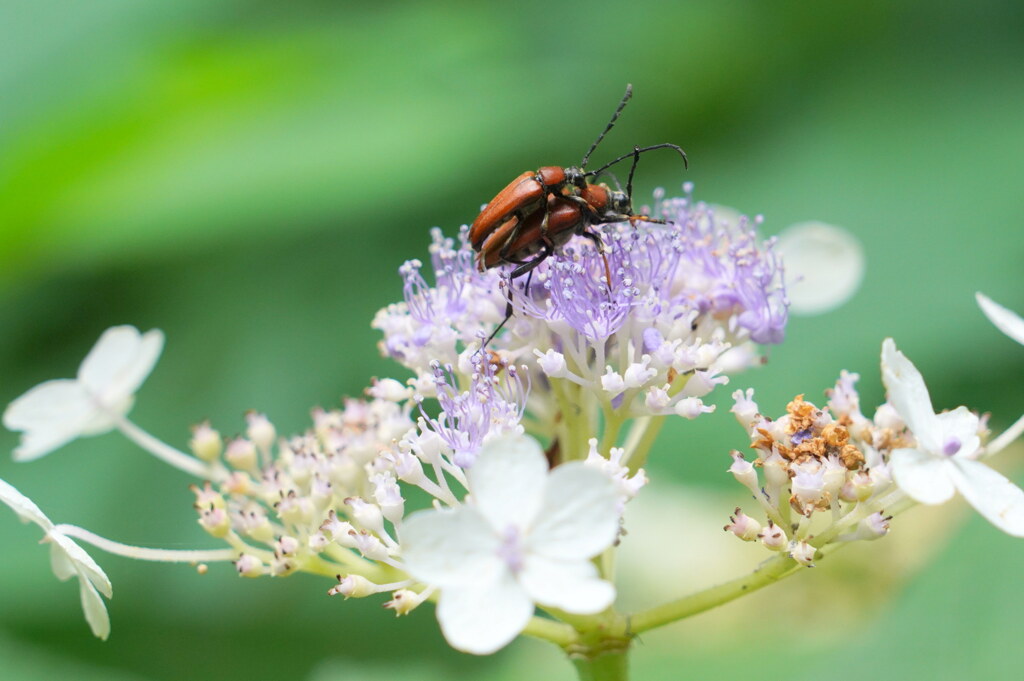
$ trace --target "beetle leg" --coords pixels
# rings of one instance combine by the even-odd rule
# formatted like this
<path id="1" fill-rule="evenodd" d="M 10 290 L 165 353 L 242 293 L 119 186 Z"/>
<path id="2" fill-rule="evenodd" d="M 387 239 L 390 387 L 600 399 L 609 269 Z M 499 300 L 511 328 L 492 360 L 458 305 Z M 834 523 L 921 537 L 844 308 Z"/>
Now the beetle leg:
<path id="1" fill-rule="evenodd" d="M 611 281 L 610 268 L 607 260 L 605 247 L 603 241 L 598 234 L 584 230 L 579 232 L 580 236 L 593 241 L 598 250 L 598 251 L 602 258 L 606 275 L 606 282 L 609 295 L 611 291 Z"/>
<path id="2" fill-rule="evenodd" d="M 527 274 L 532 278 L 532 271 L 551 255 L 553 251 L 553 244 L 545 238 L 542 244 L 542 251 L 531 260 L 523 262 L 511 272 L 508 276 L 509 295 L 506 307 L 505 317 L 485 341 L 481 347 L 481 350 L 487 346 L 502 329 L 512 316 L 514 309 L 512 298 L 514 291 L 512 284 L 513 280 Z M 530 284 L 528 278 L 527 286 Z"/>

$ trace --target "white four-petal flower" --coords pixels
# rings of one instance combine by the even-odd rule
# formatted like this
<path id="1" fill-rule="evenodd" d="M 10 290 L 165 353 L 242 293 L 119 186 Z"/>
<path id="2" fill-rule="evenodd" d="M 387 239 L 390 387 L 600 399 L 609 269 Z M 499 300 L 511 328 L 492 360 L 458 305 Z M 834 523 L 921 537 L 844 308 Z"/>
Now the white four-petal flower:
<path id="1" fill-rule="evenodd" d="M 1024 492 L 1001 474 L 976 460 L 980 445 L 978 417 L 963 406 L 952 411 L 936 414 L 923 378 L 914 365 L 896 347 L 892 339 L 885 339 L 882 351 L 882 375 L 889 400 L 917 441 L 916 448 L 897 449 L 891 453 L 889 464 L 895 483 L 914 500 L 927 504 L 937 504 L 947 501 L 958 490 L 971 505 L 998 528 L 1014 536 L 1024 536 Z"/>
<path id="2" fill-rule="evenodd" d="M 1024 319 L 1012 311 L 998 304 L 979 292 L 976 295 L 976 299 L 983 312 L 995 326 L 1011 338 L 1024 345 Z"/>
<path id="3" fill-rule="evenodd" d="M 100 593 L 109 598 L 113 595 L 111 583 L 103 571 L 87 553 L 71 539 L 60 532 L 35 503 L 5 481 L 0 480 L 0 501 L 6 504 L 25 522 L 33 522 L 44 530 L 45 540 L 51 544 L 51 565 L 54 573 L 62 582 L 76 575 L 79 579 L 81 602 L 86 619 L 95 636 L 105 640 L 110 632 L 110 623 L 108 614 Z"/>
<path id="4" fill-rule="evenodd" d="M 4 413 L 3 422 L 8 429 L 22 432 L 21 445 L 14 450 L 14 459 L 24 461 L 36 459 L 83 435 L 95 435 L 113 429 L 116 419 L 126 414 L 132 407 L 134 394 L 152 370 L 162 350 L 164 338 L 161 331 L 155 329 L 141 335 L 133 326 L 117 326 L 105 331 L 79 367 L 77 379 L 58 379 L 45 382 L 33 388 L 12 402 Z"/>
<path id="5" fill-rule="evenodd" d="M 530 437 L 519 436 L 494 440 L 485 446 L 467 474 L 471 501 L 452 510 L 428 510 L 413 514 L 401 525 L 401 543 L 406 570 L 415 578 L 441 590 L 436 614 L 446 639 L 456 649 L 484 655 L 503 647 L 524 629 L 533 614 L 535 603 L 578 614 L 602 612 L 614 599 L 614 586 L 600 577 L 590 559 L 612 545 L 620 528 L 615 488 L 605 475 L 578 462 L 563 464 L 550 472 L 539 444 Z"/>

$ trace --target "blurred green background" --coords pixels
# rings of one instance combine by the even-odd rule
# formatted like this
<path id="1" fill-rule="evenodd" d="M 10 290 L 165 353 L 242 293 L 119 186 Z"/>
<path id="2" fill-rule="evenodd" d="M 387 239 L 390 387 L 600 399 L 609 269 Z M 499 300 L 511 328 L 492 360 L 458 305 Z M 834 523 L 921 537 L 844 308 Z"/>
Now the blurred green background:
<path id="1" fill-rule="evenodd" d="M 0 403 L 48 378 L 70 376 L 103 328 L 123 322 L 166 331 L 168 347 L 132 413 L 137 422 L 173 444 L 185 446 L 189 425 L 209 417 L 226 435 L 243 430 L 244 409 L 266 410 L 283 433 L 305 429 L 310 407 L 361 392 L 371 376 L 403 375 L 378 355 L 369 322 L 376 309 L 402 296 L 396 269 L 407 258 L 424 257 L 430 226 L 453 232 L 516 173 L 541 165 L 576 163 L 631 81 L 635 98 L 595 161 L 640 145 L 672 140 L 687 149 L 692 167 L 685 174 L 671 155 L 650 154 L 638 172 L 637 197 L 694 180 L 697 198 L 765 215 L 767 234 L 811 218 L 845 226 L 864 243 L 869 269 L 859 296 L 836 312 L 791 321 L 788 343 L 772 350 L 768 366 L 733 380 L 733 387 L 755 386 L 764 411 L 778 414 L 796 392 L 818 400 L 842 367 L 861 372 L 866 412 L 882 398 L 876 361 L 882 338 L 891 334 L 927 377 L 937 406 L 989 410 L 997 430 L 1024 412 L 1024 349 L 997 332 L 974 306 L 975 289 L 1024 312 L 1024 6 L 1017 2 L 776 2 L 404 3 L 1 0 L 0 31 Z M 240 580 L 224 565 L 201 577 L 188 567 L 141 564 L 93 552 L 115 583 L 110 641 L 94 641 L 81 617 L 75 586 L 54 581 L 36 531 L 2 512 L 4 560 L 0 562 L 0 656 L 3 679 L 38 679 L 62 673 L 85 679 L 306 679 L 573 678 L 569 667 L 540 643 L 524 642 L 492 658 L 469 658 L 447 648 L 428 609 L 397 621 L 373 599 L 343 602 L 324 597 L 329 583 L 311 578 Z M 636 679 L 724 678 L 815 679 L 832 668 L 876 679 L 1019 679 L 1024 543 L 1006 537 L 972 514 L 954 512 L 922 536 L 899 518 L 888 541 L 916 548 L 880 560 L 915 563 L 914 555 L 935 554 L 917 574 L 903 574 L 897 564 L 836 558 L 760 600 L 651 634 L 633 655 Z M 75 443 L 34 464 L 0 460 L 0 473 L 58 521 L 74 522 L 124 542 L 171 548 L 216 545 L 195 526 L 187 479 L 110 435 Z M 654 477 L 717 494 L 734 494 L 726 453 L 744 444 L 723 389 L 718 413 L 668 429 L 650 467 Z M 684 518 L 665 516 L 660 536 L 671 545 Z M 709 526 L 721 525 L 732 505 L 709 509 Z M 998 464 L 1020 483 L 1020 470 L 1007 455 Z M 666 595 L 683 589 L 669 577 L 659 586 Z M 4 431 L 0 448 L 12 450 L 17 437 Z M 709 549 L 698 543 L 687 547 L 693 561 Z"/>

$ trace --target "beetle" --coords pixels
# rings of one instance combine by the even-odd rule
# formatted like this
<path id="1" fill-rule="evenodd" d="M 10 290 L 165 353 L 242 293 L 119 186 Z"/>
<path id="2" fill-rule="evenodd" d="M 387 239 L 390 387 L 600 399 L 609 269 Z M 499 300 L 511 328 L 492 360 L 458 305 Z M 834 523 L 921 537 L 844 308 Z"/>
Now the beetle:
<path id="1" fill-rule="evenodd" d="M 631 201 L 631 180 L 640 154 L 659 148 L 670 148 L 679 151 L 686 165 L 686 154 L 679 146 L 666 143 L 643 148 L 634 147 L 633 151 L 618 158 L 593 171 L 585 171 L 591 155 L 616 122 L 632 95 L 632 86 L 628 84 L 625 93 L 607 126 L 593 143 L 578 166 L 565 167 L 549 166 L 522 173 L 497 194 L 482 210 L 470 227 L 468 236 L 471 247 L 479 253 L 478 266 L 481 271 L 502 263 L 522 264 L 523 250 L 515 247 L 521 240 L 524 225 L 535 212 L 540 212 L 542 217 L 539 231 L 534 239 L 550 247 L 545 250 L 533 243 L 532 251 L 541 250 L 549 256 L 553 248 L 548 240 L 549 196 L 563 196 L 579 204 L 581 211 L 589 217 L 586 222 L 617 221 L 597 219 L 606 216 L 632 216 Z M 631 156 L 635 159 L 626 192 L 612 192 L 605 184 L 597 185 L 588 182 L 588 177 L 596 177 L 612 166 Z"/>

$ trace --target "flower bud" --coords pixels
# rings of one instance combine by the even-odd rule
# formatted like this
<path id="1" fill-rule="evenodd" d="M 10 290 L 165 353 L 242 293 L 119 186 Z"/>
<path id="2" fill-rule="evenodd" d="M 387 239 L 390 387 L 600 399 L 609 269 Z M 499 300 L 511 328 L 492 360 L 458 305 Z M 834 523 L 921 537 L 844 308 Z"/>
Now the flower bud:
<path id="1" fill-rule="evenodd" d="M 646 408 L 653 414 L 663 414 L 668 407 L 670 402 L 670 398 L 668 392 L 668 385 L 661 387 L 652 387 L 646 392 L 645 403 Z"/>
<path id="2" fill-rule="evenodd" d="M 244 577 L 253 578 L 264 575 L 266 571 L 264 564 L 260 559 L 250 554 L 243 554 L 233 563 L 240 576 Z"/>
<path id="3" fill-rule="evenodd" d="M 248 423 L 247 434 L 249 438 L 261 452 L 268 453 L 273 445 L 276 438 L 276 429 L 264 414 L 253 411 L 248 411 L 245 416 Z"/>
<path id="4" fill-rule="evenodd" d="M 190 448 L 195 455 L 200 459 L 207 462 L 213 462 L 219 457 L 223 448 L 223 443 L 219 432 L 212 428 L 209 421 L 205 421 L 192 427 L 192 437 L 189 442 Z"/>
<path id="5" fill-rule="evenodd" d="M 230 518 L 227 512 L 224 508 L 218 508 L 211 506 L 199 511 L 200 517 L 198 521 L 201 527 L 212 536 L 216 538 L 221 539 L 227 536 L 231 528 Z"/>
<path id="6" fill-rule="evenodd" d="M 616 372 L 609 366 L 605 374 L 601 376 L 601 381 L 602 389 L 607 392 L 612 396 L 616 396 L 625 390 L 625 383 L 622 376 Z"/>
<path id="7" fill-rule="evenodd" d="M 210 508 L 222 509 L 226 508 L 226 502 L 224 498 L 220 493 L 213 489 L 211 483 L 207 481 L 202 488 L 194 484 L 188 488 L 197 496 L 193 507 L 199 510 Z"/>
<path id="8" fill-rule="evenodd" d="M 416 608 L 426 599 L 427 591 L 425 591 L 421 594 L 408 589 L 400 589 L 392 593 L 392 599 L 384 603 L 383 607 L 394 610 L 397 617 L 407 614 Z"/>
<path id="9" fill-rule="evenodd" d="M 699 398 L 693 397 L 688 397 L 682 399 L 677 402 L 674 409 L 676 414 L 690 420 L 697 418 L 701 413 L 710 413 L 715 410 L 715 406 L 705 406 Z"/>
<path id="10" fill-rule="evenodd" d="M 344 577 L 338 576 L 339 583 L 327 591 L 330 596 L 341 595 L 346 599 L 351 598 L 360 598 L 375 594 L 379 592 L 378 586 L 361 575 L 355 574 L 351 574 Z"/>
<path id="11" fill-rule="evenodd" d="M 649 367 L 650 359 L 650 355 L 644 355 L 639 362 L 632 363 L 626 370 L 623 375 L 623 382 L 627 388 L 640 388 L 657 375 L 658 371 Z"/>
<path id="12" fill-rule="evenodd" d="M 854 531 L 840 536 L 835 540 L 843 542 L 863 540 L 870 541 L 878 539 L 886 535 L 889 530 L 889 522 L 893 516 L 885 516 L 880 512 L 876 512 L 861 521 Z"/>
<path id="13" fill-rule="evenodd" d="M 301 545 L 297 538 L 289 535 L 281 535 L 275 543 L 275 554 L 282 556 L 292 556 L 297 553 Z"/>
<path id="14" fill-rule="evenodd" d="M 730 523 L 724 527 L 724 530 L 731 532 L 744 541 L 752 541 L 757 538 L 762 530 L 762 527 L 758 521 L 743 513 L 739 507 L 735 507 L 734 516 L 730 516 Z"/>
<path id="15" fill-rule="evenodd" d="M 252 479 L 247 473 L 240 471 L 234 471 L 226 478 L 222 484 L 224 491 L 230 494 L 236 494 L 242 496 L 248 496 L 254 492 Z"/>
<path id="16" fill-rule="evenodd" d="M 324 551 L 330 543 L 330 541 L 323 532 L 318 531 L 309 536 L 307 543 L 309 550 L 315 554 L 318 554 Z"/>
<path id="17" fill-rule="evenodd" d="M 844 501 L 851 502 L 864 501 L 871 497 L 875 487 L 875 482 L 869 470 L 867 469 L 862 469 L 855 472 L 844 485 L 840 493 L 840 498 Z"/>
<path id="18" fill-rule="evenodd" d="M 349 535 L 354 543 L 354 547 L 365 557 L 372 560 L 382 561 L 390 557 L 387 549 L 381 540 L 367 532 L 364 531 L 360 532 L 354 532 Z"/>
<path id="19" fill-rule="evenodd" d="M 567 368 L 565 358 L 563 354 L 551 349 L 543 353 L 536 349 L 533 351 L 537 358 L 538 365 L 545 374 L 551 378 L 564 378 L 567 374 Z"/>
<path id="20" fill-rule="evenodd" d="M 413 394 L 413 389 L 405 385 L 394 379 L 386 378 L 385 379 L 375 380 L 374 384 L 366 391 L 371 397 L 391 402 L 401 402 L 411 398 Z"/>
<path id="21" fill-rule="evenodd" d="M 778 551 L 786 547 L 788 543 L 787 537 L 780 527 L 775 525 L 770 519 L 768 523 L 757 536 L 765 547 L 773 551 Z"/>
<path id="22" fill-rule="evenodd" d="M 251 471 L 257 469 L 257 450 L 253 442 L 244 438 L 235 438 L 229 443 L 225 453 L 225 458 L 230 465 L 237 469 Z"/>
<path id="23" fill-rule="evenodd" d="M 733 474 L 737 481 L 751 491 L 752 494 L 757 495 L 759 491 L 759 485 L 758 476 L 755 467 L 750 462 L 746 461 L 742 453 L 737 450 L 733 450 L 731 454 L 734 462 L 727 471 Z"/>
<path id="24" fill-rule="evenodd" d="M 381 509 L 378 505 L 368 502 L 358 497 L 350 497 L 345 500 L 345 504 L 349 505 L 352 509 L 351 517 L 357 524 L 375 534 L 380 535 L 384 533 L 383 516 Z"/>
<path id="25" fill-rule="evenodd" d="M 294 490 L 291 490 L 273 505 L 279 518 L 287 523 L 295 525 L 308 525 L 313 519 L 315 510 L 312 501 L 306 497 L 297 495 Z"/>
<path id="26" fill-rule="evenodd" d="M 270 575 L 274 577 L 286 577 L 298 570 L 298 564 L 292 559 L 282 556 L 277 556 L 271 563 L 269 570 Z"/>
<path id="27" fill-rule="evenodd" d="M 789 555 L 796 561 L 808 567 L 815 567 L 813 562 L 817 549 L 805 541 L 799 542 L 794 542 L 789 551 Z"/>

